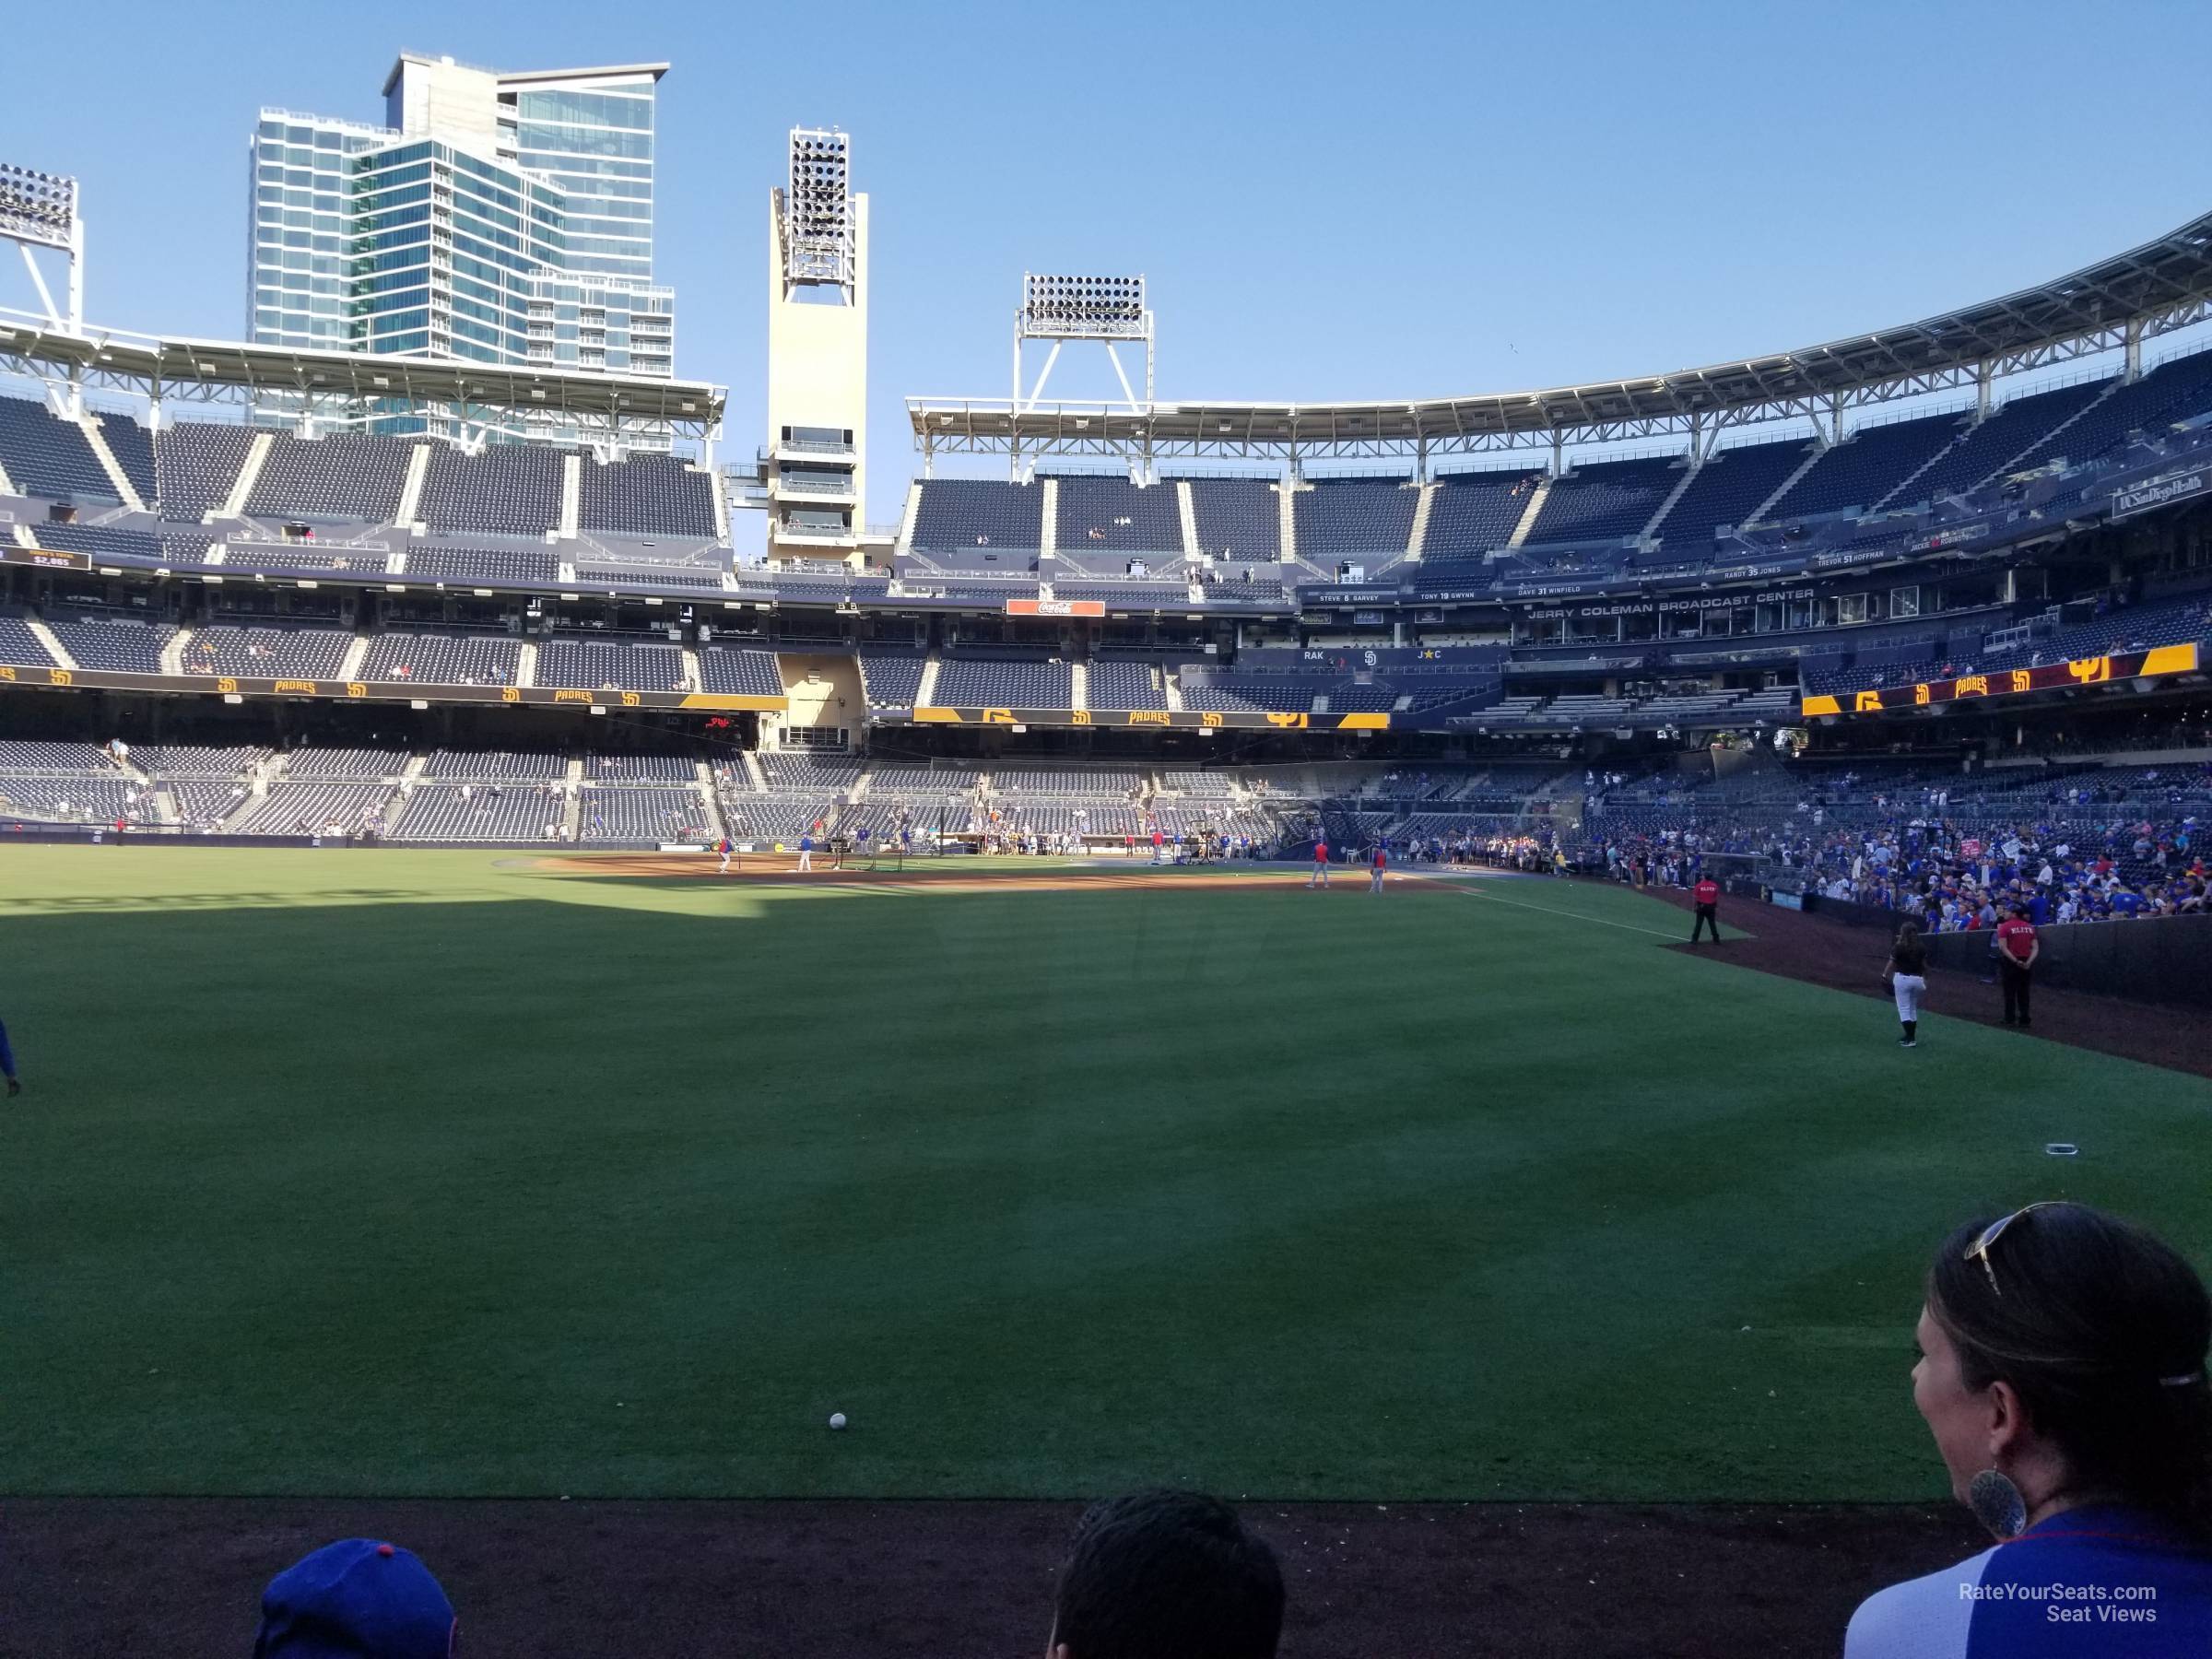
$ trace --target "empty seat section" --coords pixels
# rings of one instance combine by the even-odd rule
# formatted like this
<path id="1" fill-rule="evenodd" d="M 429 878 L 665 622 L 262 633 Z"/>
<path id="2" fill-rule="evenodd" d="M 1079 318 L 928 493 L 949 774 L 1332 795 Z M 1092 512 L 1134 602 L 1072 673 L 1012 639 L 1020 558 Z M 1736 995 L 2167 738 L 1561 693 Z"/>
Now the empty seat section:
<path id="1" fill-rule="evenodd" d="M 1539 473 L 1516 469 L 1442 476 L 1437 479 L 1423 545 L 1424 563 L 1479 560 L 1488 550 L 1506 547 L 1541 479 Z"/>
<path id="2" fill-rule="evenodd" d="M 431 530 L 493 535 L 542 535 L 559 528 L 565 451 L 535 445 L 502 444 L 472 455 L 441 443 L 432 447 L 418 512 L 418 519 Z"/>
<path id="3" fill-rule="evenodd" d="M 551 548 L 479 548 L 418 544 L 408 545 L 404 577 L 433 582 L 473 581 L 548 585 L 559 578 L 559 557 Z"/>
<path id="4" fill-rule="evenodd" d="M 162 539 L 147 532 L 82 524 L 43 522 L 32 525 L 34 537 L 41 547 L 54 550 L 84 552 L 90 555 L 158 561 L 163 558 Z"/>
<path id="5" fill-rule="evenodd" d="M 699 653 L 701 690 L 717 694 L 767 697 L 782 697 L 783 688 L 775 653 L 768 651 L 710 645 Z"/>
<path id="6" fill-rule="evenodd" d="M 1093 710 L 1116 711 L 1159 710 L 1169 707 L 1164 688 L 1164 675 L 1151 664 L 1107 659 L 1093 659 L 1088 671 L 1088 706 Z"/>
<path id="7" fill-rule="evenodd" d="M 174 521 L 196 521 L 225 505 L 257 433 L 244 426 L 194 422 L 164 427 L 155 445 L 157 491 L 163 517 Z"/>
<path id="8" fill-rule="evenodd" d="M 1783 441 L 1714 451 L 1658 525 L 1656 535 L 1682 539 L 1709 538 L 1716 527 L 1744 525 L 1763 502 L 1772 496 L 1806 459 L 1811 440 L 1796 438 Z"/>
<path id="9" fill-rule="evenodd" d="M 248 514 L 390 523 L 397 516 L 413 442 L 362 434 L 338 434 L 313 441 L 277 435 L 255 480 L 246 509 Z"/>
<path id="10" fill-rule="evenodd" d="M 80 668 L 97 671 L 153 674 L 159 672 L 161 653 L 176 631 L 172 627 L 125 622 L 50 620 L 49 628 Z"/>
<path id="11" fill-rule="evenodd" d="M 1033 485 L 975 479 L 933 479 L 923 483 L 912 546 L 919 551 L 951 552 L 987 547 L 1034 552 L 1041 547 L 1041 490 Z"/>
<path id="12" fill-rule="evenodd" d="M 2021 453 L 2032 447 L 2061 424 L 2100 396 L 2109 383 L 2100 380 L 2011 400 L 1961 439 L 1912 482 L 1908 494 L 1913 501 L 1931 500 L 1943 494 L 1971 488 Z"/>
<path id="13" fill-rule="evenodd" d="M 668 644 L 555 638 L 540 644 L 535 684 L 543 687 L 592 689 L 607 688 L 662 691 L 685 688 L 681 648 Z"/>
<path id="14" fill-rule="evenodd" d="M 372 638 L 359 677 L 373 681 L 401 680 L 450 685 L 514 685 L 521 649 L 521 641 L 507 638 L 393 632 Z"/>
<path id="15" fill-rule="evenodd" d="M 1956 436 L 1961 417 L 1954 412 L 1863 429 L 1817 460 L 1768 515 L 1777 521 L 1873 506 Z"/>
<path id="16" fill-rule="evenodd" d="M 1681 477 L 1681 457 L 1653 456 L 1626 460 L 1577 464 L 1569 475 L 1555 479 L 1525 541 L 1530 544 L 1625 537 L 1638 535 Z"/>
<path id="17" fill-rule="evenodd" d="M 224 568 L 246 571 L 293 571 L 336 574 L 376 575 L 385 572 L 389 556 L 381 548 L 321 548 L 306 544 L 232 544 L 228 545 L 223 560 Z"/>
<path id="18" fill-rule="evenodd" d="M 2133 384 L 2122 387 L 2063 430 L 2056 431 L 2009 465 L 2009 470 L 2028 470 L 2059 457 L 2073 465 L 2099 457 L 2137 431 L 2155 437 L 2165 424 L 2212 409 L 2212 350 L 2205 350 L 2165 362 Z"/>
<path id="19" fill-rule="evenodd" d="M 112 500 L 119 499 L 114 486 L 78 425 L 54 416 L 41 404 L 16 397 L 0 396 L 0 465 L 20 493 L 63 500 L 83 495 Z"/>
<path id="20" fill-rule="evenodd" d="M 1407 550 L 1419 491 L 1399 479 L 1324 479 L 1295 495 L 1297 547 L 1302 558 L 1326 562 L 1345 554 L 1393 557 Z"/>
<path id="21" fill-rule="evenodd" d="M 101 439 L 130 483 L 140 502 L 150 509 L 157 500 L 157 474 L 152 435 L 132 417 L 121 414 L 108 414 L 98 417 Z"/>
<path id="22" fill-rule="evenodd" d="M 0 663 L 19 665 L 51 666 L 57 665 L 52 654 L 32 632 L 25 620 L 17 615 L 0 615 Z"/>
<path id="23" fill-rule="evenodd" d="M 1124 477 L 1067 477 L 1057 481 L 1057 545 L 1061 549 L 1078 553 L 1088 550 L 1135 552 L 1176 557 L 1183 550 L 1178 492 L 1171 482 L 1141 488 Z"/>
<path id="24" fill-rule="evenodd" d="M 274 628 L 258 626 L 218 625 L 201 629 L 187 643 L 182 663 L 186 672 L 238 677 L 327 678 L 336 676 L 353 635 L 334 629 Z"/>
<path id="25" fill-rule="evenodd" d="M 1030 660 L 948 658 L 943 661 L 935 692 L 939 705 L 954 707 L 1017 707 L 1062 710 L 1072 705 L 1072 675 L 1067 664 Z"/>
<path id="26" fill-rule="evenodd" d="M 859 660 L 865 696 L 870 707 L 912 707 L 918 694 L 926 657 L 917 652 L 897 652 L 863 649 Z"/>
<path id="27" fill-rule="evenodd" d="M 586 457 L 582 464 L 580 496 L 580 525 L 586 530 L 649 535 L 712 537 L 715 535 L 711 477 L 677 458 L 660 455 L 641 455 L 606 465 Z"/>
<path id="28" fill-rule="evenodd" d="M 1276 486 L 1266 479 L 1190 479 L 1194 513 L 1200 551 L 1227 559 L 1277 560 L 1281 557 L 1280 495 Z"/>

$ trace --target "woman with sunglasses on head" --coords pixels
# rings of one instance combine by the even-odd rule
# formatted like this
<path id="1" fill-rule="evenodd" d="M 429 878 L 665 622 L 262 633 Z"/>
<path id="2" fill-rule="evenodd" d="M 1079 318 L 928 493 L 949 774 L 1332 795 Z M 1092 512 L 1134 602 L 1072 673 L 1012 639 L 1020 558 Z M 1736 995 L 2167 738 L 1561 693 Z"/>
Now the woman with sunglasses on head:
<path id="1" fill-rule="evenodd" d="M 1853 1616 L 1844 1659 L 2043 1659 L 2043 1655 L 2117 1654 L 2153 1659 L 2212 1653 L 2212 1397 L 2205 1369 L 2212 1335 L 2212 1299 L 2189 1262 L 2147 1230 L 2084 1206 L 2047 1202 L 1959 1230 L 1940 1248 L 1926 1278 L 1912 1394 L 1950 1476 L 1952 1490 L 1999 1540 L 1995 1547 L 1951 1569 L 1877 1593 Z"/>
<path id="2" fill-rule="evenodd" d="M 1910 1049 L 1916 1046 L 1919 1003 L 1925 991 L 1926 951 L 1917 923 L 1909 919 L 1901 923 L 1885 971 L 1890 980 L 1901 1029 L 1900 1046 Z"/>

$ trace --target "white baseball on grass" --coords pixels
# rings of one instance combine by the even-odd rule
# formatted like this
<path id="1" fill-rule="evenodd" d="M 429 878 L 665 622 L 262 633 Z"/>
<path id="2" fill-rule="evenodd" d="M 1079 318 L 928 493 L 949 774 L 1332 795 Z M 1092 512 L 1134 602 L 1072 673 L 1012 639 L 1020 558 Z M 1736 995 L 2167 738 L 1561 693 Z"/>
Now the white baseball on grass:
<path id="1" fill-rule="evenodd" d="M 847 1419 L 844 1413 L 837 1412 L 831 1414 L 829 1419 L 829 1427 L 834 1430 L 841 1430 L 847 1427 Z"/>

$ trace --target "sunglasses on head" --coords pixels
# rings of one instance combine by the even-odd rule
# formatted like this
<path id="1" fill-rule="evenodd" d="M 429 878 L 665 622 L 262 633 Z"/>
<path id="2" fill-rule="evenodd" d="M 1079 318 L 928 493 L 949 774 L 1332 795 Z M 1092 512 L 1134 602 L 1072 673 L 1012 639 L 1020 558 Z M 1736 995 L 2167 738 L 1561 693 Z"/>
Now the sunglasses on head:
<path id="1" fill-rule="evenodd" d="M 1990 1253 L 1994 1244 L 2014 1223 L 2033 1211 L 2046 1207 L 2053 1207 L 2066 1201 L 2038 1201 L 2025 1206 L 1994 1222 L 1983 1230 L 1965 1253 L 1963 1259 L 1970 1262 L 1979 1260 L 1994 1291 L 1999 1295 L 2003 1294 L 1992 1264 Z"/>

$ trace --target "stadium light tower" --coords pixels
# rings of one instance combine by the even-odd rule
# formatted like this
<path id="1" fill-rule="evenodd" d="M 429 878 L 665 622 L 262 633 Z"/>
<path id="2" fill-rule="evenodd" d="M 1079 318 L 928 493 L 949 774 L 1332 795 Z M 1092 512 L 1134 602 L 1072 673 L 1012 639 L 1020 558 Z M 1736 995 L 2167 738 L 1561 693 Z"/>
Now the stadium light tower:
<path id="1" fill-rule="evenodd" d="M 79 212 L 79 182 L 73 177 L 53 174 L 0 161 L 0 238 L 16 242 L 43 308 L 46 320 L 56 330 L 79 335 L 83 333 L 84 221 Z M 61 253 L 66 262 L 65 309 L 58 309 L 35 253 L 40 251 Z M 66 398 L 67 413 L 73 418 L 82 414 L 82 395 L 74 369 Z"/>
<path id="2" fill-rule="evenodd" d="M 1063 346 L 1069 341 L 1102 342 L 1131 408 L 1148 407 L 1154 399 L 1155 343 L 1153 312 L 1147 307 L 1144 276 L 1094 276 L 1024 274 L 1022 303 L 1016 315 L 1013 347 L 1013 399 L 1017 415 L 1039 403 Z M 1022 388 L 1025 344 L 1032 339 L 1052 342 L 1046 359 L 1025 402 Z M 1140 404 L 1121 359 L 1117 347 L 1124 343 L 1141 344 L 1144 351 L 1144 394 Z"/>
<path id="3" fill-rule="evenodd" d="M 853 563 L 860 558 L 865 448 L 868 198 L 851 192 L 851 138 L 835 128 L 796 128 L 790 131 L 788 186 L 771 191 L 768 432 L 761 470 L 770 506 L 769 549 L 771 559 L 827 558 Z"/>

